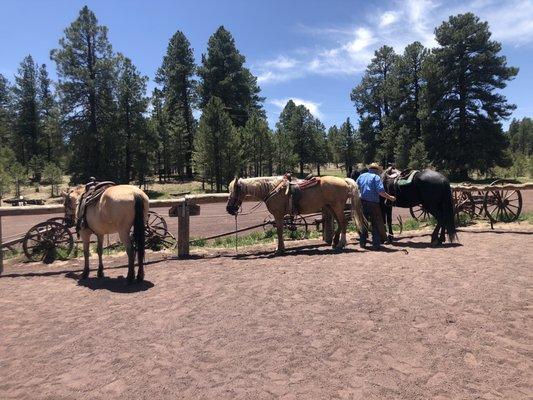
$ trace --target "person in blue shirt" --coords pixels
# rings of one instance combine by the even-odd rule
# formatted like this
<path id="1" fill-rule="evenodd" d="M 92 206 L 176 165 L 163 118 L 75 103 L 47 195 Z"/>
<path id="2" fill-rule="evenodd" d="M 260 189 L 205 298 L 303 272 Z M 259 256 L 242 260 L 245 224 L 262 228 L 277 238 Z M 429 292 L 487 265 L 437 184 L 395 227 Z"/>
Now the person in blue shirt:
<path id="1" fill-rule="evenodd" d="M 386 233 L 380 206 L 379 201 L 380 196 L 393 202 L 397 199 L 394 196 L 390 195 L 385 191 L 380 175 L 382 168 L 378 163 L 373 163 L 368 166 L 368 171 L 361 174 L 356 181 L 358 186 L 364 214 L 366 219 L 370 221 L 372 226 L 372 247 L 375 251 L 380 249 L 381 239 L 386 237 Z M 368 236 L 368 230 L 363 227 L 359 240 L 360 246 L 365 248 Z"/>

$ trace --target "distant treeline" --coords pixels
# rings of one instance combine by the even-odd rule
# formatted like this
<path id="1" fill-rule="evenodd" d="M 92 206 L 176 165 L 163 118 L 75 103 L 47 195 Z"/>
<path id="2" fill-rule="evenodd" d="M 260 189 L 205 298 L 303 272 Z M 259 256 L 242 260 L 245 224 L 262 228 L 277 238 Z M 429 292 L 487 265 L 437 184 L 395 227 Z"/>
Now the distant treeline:
<path id="1" fill-rule="evenodd" d="M 509 167 L 517 156 L 531 170 L 532 120 L 513 121 L 509 134 L 503 133 L 501 121 L 510 116 L 514 107 L 500 92 L 519 71 L 508 66 L 499 43 L 492 40 L 488 25 L 470 13 L 451 17 L 435 30 L 438 48 L 428 49 L 417 42 L 408 45 L 400 55 L 387 45 L 377 49 L 359 84 L 350 92 L 359 118 L 357 129 L 348 118 L 340 127 L 333 126 L 328 129 L 302 105 L 289 101 L 281 113 L 273 131 L 268 126 L 256 77 L 245 66 L 245 57 L 240 53 L 230 32 L 222 26 L 210 37 L 200 65 L 196 65 L 189 41 L 180 30 L 172 36 L 155 78 L 156 87 L 149 97 L 146 92 L 148 77 L 142 75 L 127 56 L 114 52 L 107 36 L 107 27 L 99 25 L 93 12 L 85 6 L 49 55 L 57 70 L 58 82 L 51 82 L 45 64 L 38 65 L 30 54 L 23 60 L 12 83 L 0 74 L 0 197 L 13 185 L 25 180 L 57 182 L 62 172 L 69 174 L 73 183 L 83 182 L 93 175 L 100 180 L 143 183 L 154 176 L 162 182 L 177 178 L 202 180 L 220 192 L 234 175 L 255 176 L 293 171 L 303 174 L 305 170 L 335 163 L 347 169 L 359 163 L 374 161 L 395 163 L 400 168 L 434 166 L 457 178 L 466 178 L 470 171 L 486 172 L 495 166 Z M 193 110 L 201 111 L 199 122 L 194 118 Z"/>

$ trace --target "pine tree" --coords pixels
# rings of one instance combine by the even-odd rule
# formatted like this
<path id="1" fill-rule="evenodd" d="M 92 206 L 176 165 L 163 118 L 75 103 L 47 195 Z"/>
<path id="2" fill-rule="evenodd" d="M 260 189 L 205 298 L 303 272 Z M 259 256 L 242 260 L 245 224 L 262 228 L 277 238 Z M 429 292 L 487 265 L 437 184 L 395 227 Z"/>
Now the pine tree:
<path id="1" fill-rule="evenodd" d="M 500 43 L 493 41 L 487 23 L 470 13 L 451 17 L 435 30 L 436 39 L 440 46 L 434 50 L 434 57 L 429 59 L 433 64 L 425 70 L 429 73 L 426 94 L 426 114 L 428 118 L 425 143 L 429 145 L 428 152 L 439 168 L 448 169 L 456 179 L 466 179 L 470 170 L 476 169 L 483 172 L 495 165 L 505 165 L 509 163 L 505 155 L 507 140 L 502 131 L 501 120 L 509 117 L 515 106 L 508 103 L 505 97 L 498 92 L 519 72 L 517 68 L 507 66 L 506 57 L 499 55 L 501 48 Z"/>
<path id="2" fill-rule="evenodd" d="M 296 104 L 290 99 L 280 114 L 278 122 L 276 124 L 276 130 L 274 134 L 274 141 L 275 155 L 274 159 L 277 173 L 282 174 L 293 171 L 298 162 L 298 157 L 295 151 L 295 144 L 291 126 L 291 119 L 296 110 Z"/>
<path id="3" fill-rule="evenodd" d="M 238 170 L 240 161 L 238 151 L 238 136 L 232 124 L 231 119 L 224 109 L 224 105 L 221 99 L 213 96 L 205 107 L 200 120 L 196 136 L 193 157 L 194 162 L 197 169 L 201 174 L 203 178 L 215 184 L 217 193 L 223 190 L 223 186 L 227 185 Z"/>
<path id="4" fill-rule="evenodd" d="M 144 114 L 147 110 L 148 100 L 145 96 L 146 92 L 147 77 L 140 74 L 129 58 L 119 55 L 118 60 L 118 118 L 120 129 L 123 138 L 124 154 L 124 159 L 122 167 L 123 173 L 121 181 L 128 184 L 132 178 L 134 149 L 138 141 L 137 136 L 143 135 L 143 131 L 145 128 Z"/>
<path id="5" fill-rule="evenodd" d="M 155 164 L 158 176 L 159 183 L 165 182 L 170 174 L 171 170 L 171 143 L 169 131 L 169 127 L 167 125 L 167 120 L 163 104 L 163 93 L 157 88 L 153 90 L 151 101 L 152 105 L 152 112 L 150 120 L 150 128 L 153 133 L 153 137 L 155 140 Z"/>
<path id="6" fill-rule="evenodd" d="M 56 62 L 59 81 L 58 85 L 63 113 L 63 119 L 70 142 L 70 148 L 72 155 L 69 168 L 74 182 L 86 181 L 92 175 L 100 179 L 118 178 L 117 164 L 111 162 L 116 152 L 117 141 L 115 136 L 116 106 L 113 95 L 113 87 L 116 81 L 115 70 L 115 60 L 111 45 L 107 37 L 107 28 L 98 24 L 96 16 L 86 6 L 81 9 L 78 17 L 64 32 L 64 36 L 59 41 L 59 48 L 51 51 L 51 59 Z"/>
<path id="7" fill-rule="evenodd" d="M 12 92 L 10 87 L 9 82 L 1 73 L 0 76 L 0 142 L 4 146 L 11 145 L 12 141 L 12 123 L 13 117 Z"/>
<path id="8" fill-rule="evenodd" d="M 37 72 L 37 67 L 31 55 L 27 55 L 21 63 L 16 78 L 16 84 L 14 88 L 15 100 L 16 118 L 13 142 L 15 153 L 19 162 L 26 166 L 34 155 L 40 154 L 40 145 L 39 147 L 41 132 L 40 125 Z"/>
<path id="9" fill-rule="evenodd" d="M 510 144 L 510 149 L 513 153 L 522 155 L 529 156 L 533 155 L 533 119 L 529 118 L 524 118 L 520 121 L 515 119 L 514 118 L 509 127 L 508 133 Z"/>
<path id="10" fill-rule="evenodd" d="M 411 134 L 413 140 L 417 140 L 421 138 L 422 134 L 421 121 L 419 113 L 421 108 L 421 92 L 425 86 L 425 82 L 422 73 L 422 68 L 429 52 L 420 42 L 414 42 L 406 47 L 402 56 L 398 57 L 394 69 L 394 80 L 393 84 L 394 100 L 394 104 L 393 108 L 394 114 L 393 120 L 398 121 L 400 126 L 405 126 Z"/>
<path id="11" fill-rule="evenodd" d="M 41 140 L 40 147 L 42 151 L 42 155 L 46 162 L 52 162 L 59 164 L 64 154 L 64 143 L 60 123 L 60 111 L 51 88 L 52 83 L 49 77 L 45 64 L 42 64 L 39 70 L 39 97 L 40 109 L 41 135 Z"/>
<path id="12" fill-rule="evenodd" d="M 179 159 L 178 170 L 181 174 L 181 166 L 185 166 L 187 179 L 192 179 L 192 157 L 195 123 L 192 110 L 197 101 L 197 84 L 194 78 L 196 69 L 193 52 L 186 37 L 181 31 L 177 31 L 170 40 L 161 66 L 157 72 L 155 81 L 162 86 L 162 91 L 164 98 L 165 112 L 168 119 L 168 124 L 174 132 L 176 143 L 175 148 L 181 152 L 174 155 Z"/>
<path id="13" fill-rule="evenodd" d="M 227 112 L 236 127 L 243 127 L 254 110 L 262 112 L 261 104 L 264 99 L 260 97 L 256 79 L 248 69 L 244 67 L 245 57 L 237 50 L 233 36 L 221 25 L 208 41 L 207 54 L 202 54 L 202 65 L 197 71 L 201 79 L 199 90 L 200 98 L 200 108 L 204 108 L 212 97 L 215 96 L 221 99 Z"/>
<path id="14" fill-rule="evenodd" d="M 270 160 L 272 156 L 273 142 L 272 134 L 264 117 L 258 113 L 252 113 L 245 126 L 241 131 L 240 144 L 241 154 L 241 161 L 243 165 L 243 169 L 249 176 L 263 176 L 266 172 L 270 170 Z"/>
<path id="15" fill-rule="evenodd" d="M 365 124 L 365 137 L 372 137 L 372 143 L 368 142 L 366 145 L 376 145 L 378 142 L 374 139 L 378 139 L 384 149 L 380 152 L 384 158 L 388 159 L 392 158 L 391 149 L 394 149 L 394 137 L 385 134 L 383 138 L 379 137 L 387 125 L 392 123 L 394 96 L 394 67 L 398 57 L 391 46 L 383 46 L 374 53 L 374 57 L 366 69 L 360 84 L 355 87 L 351 93 L 351 99 L 354 103 L 361 119 Z M 373 148 L 371 152 L 375 153 L 377 149 Z"/>

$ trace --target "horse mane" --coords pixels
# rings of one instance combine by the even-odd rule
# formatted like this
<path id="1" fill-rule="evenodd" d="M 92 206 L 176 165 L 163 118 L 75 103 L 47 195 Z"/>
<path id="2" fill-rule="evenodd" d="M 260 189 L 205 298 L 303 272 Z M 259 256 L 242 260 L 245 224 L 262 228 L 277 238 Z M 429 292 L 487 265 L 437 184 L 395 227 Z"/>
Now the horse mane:
<path id="1" fill-rule="evenodd" d="M 242 178 L 238 180 L 246 195 L 250 195 L 259 199 L 263 199 L 283 180 L 283 176 L 272 176 L 268 177 Z"/>

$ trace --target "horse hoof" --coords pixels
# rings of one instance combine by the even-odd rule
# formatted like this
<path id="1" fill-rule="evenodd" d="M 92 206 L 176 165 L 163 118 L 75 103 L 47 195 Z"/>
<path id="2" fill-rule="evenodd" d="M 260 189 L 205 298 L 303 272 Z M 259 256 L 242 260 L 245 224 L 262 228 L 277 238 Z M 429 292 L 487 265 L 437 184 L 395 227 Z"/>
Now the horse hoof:
<path id="1" fill-rule="evenodd" d="M 79 280 L 84 280 L 88 278 L 89 274 L 88 272 L 84 272 L 80 275 Z"/>
<path id="2" fill-rule="evenodd" d="M 276 250 L 274 253 L 275 256 L 280 256 L 284 254 L 284 250 Z"/>
<path id="3" fill-rule="evenodd" d="M 142 283 L 144 280 L 144 276 L 137 276 L 137 283 Z"/>
<path id="4" fill-rule="evenodd" d="M 100 279 L 105 277 L 104 273 L 100 271 L 98 271 L 97 276 L 97 278 L 101 278 Z"/>

